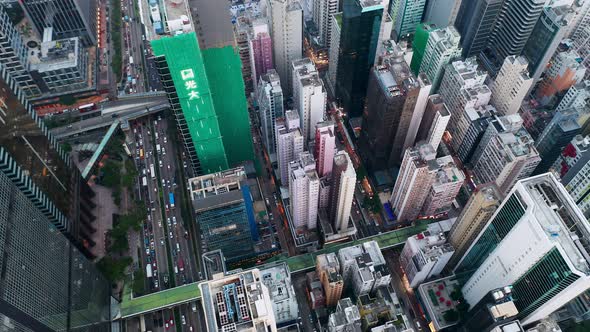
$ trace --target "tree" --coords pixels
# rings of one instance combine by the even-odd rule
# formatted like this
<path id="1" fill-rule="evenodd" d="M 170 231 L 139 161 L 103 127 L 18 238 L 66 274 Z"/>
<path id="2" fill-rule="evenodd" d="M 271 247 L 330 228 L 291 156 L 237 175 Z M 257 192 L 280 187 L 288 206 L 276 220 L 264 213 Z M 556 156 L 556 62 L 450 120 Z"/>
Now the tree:
<path id="1" fill-rule="evenodd" d="M 74 97 L 70 95 L 64 95 L 59 97 L 59 103 L 63 105 L 68 105 L 66 106 L 74 105 L 77 101 L 78 100 Z"/>
<path id="2" fill-rule="evenodd" d="M 459 314 L 456 310 L 452 309 L 444 312 L 443 315 L 444 320 L 448 322 L 454 322 L 458 320 L 459 318 Z"/>
<path id="3" fill-rule="evenodd" d="M 367 176 L 367 172 L 363 165 L 360 165 L 358 169 L 356 171 L 357 176 L 357 180 L 361 180 L 361 181 Z"/>
<path id="4" fill-rule="evenodd" d="M 138 269 L 138 270 L 134 272 L 133 285 L 132 289 L 135 297 L 140 296 L 145 294 L 145 284 L 144 282 L 145 278 L 145 274 L 142 269 Z"/>
<path id="5" fill-rule="evenodd" d="M 129 257 L 123 257 L 119 259 L 112 258 L 111 256 L 106 256 L 97 262 L 97 267 L 109 281 L 114 283 L 123 279 L 125 275 L 125 271 L 130 264 L 132 263 L 132 259 Z"/>
<path id="6" fill-rule="evenodd" d="M 102 168 L 103 173 L 102 184 L 107 187 L 112 188 L 116 188 L 120 186 L 121 180 L 120 169 L 119 165 L 115 162 L 111 160 L 107 160 L 105 164 Z"/>
<path id="7" fill-rule="evenodd" d="M 455 288 L 450 294 L 450 298 L 454 301 L 458 301 L 463 299 L 463 296 L 461 290 L 459 288 Z"/>

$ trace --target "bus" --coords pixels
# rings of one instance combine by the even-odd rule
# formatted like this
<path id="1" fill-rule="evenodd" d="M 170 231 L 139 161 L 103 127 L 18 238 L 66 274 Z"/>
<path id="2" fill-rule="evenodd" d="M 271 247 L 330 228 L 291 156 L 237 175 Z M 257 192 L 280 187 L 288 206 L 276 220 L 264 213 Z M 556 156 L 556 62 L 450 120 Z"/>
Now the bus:
<path id="1" fill-rule="evenodd" d="M 172 208 L 176 207 L 175 206 L 174 196 L 173 193 L 169 193 L 169 197 L 170 207 Z"/>
<path id="2" fill-rule="evenodd" d="M 94 103 L 88 103 L 90 104 L 85 104 L 78 107 L 79 112 L 82 113 L 89 111 L 94 109 L 95 105 Z"/>
<path id="3" fill-rule="evenodd" d="M 154 166 L 153 164 L 150 164 L 150 170 L 151 178 L 153 179 L 157 178 L 156 177 Z"/>
<path id="4" fill-rule="evenodd" d="M 147 186 L 147 178 L 145 175 L 142 179 L 142 182 L 143 186 Z"/>
<path id="5" fill-rule="evenodd" d="M 149 279 L 150 278 L 153 276 L 152 271 L 152 266 L 151 264 L 147 264 L 146 267 L 146 275 Z"/>

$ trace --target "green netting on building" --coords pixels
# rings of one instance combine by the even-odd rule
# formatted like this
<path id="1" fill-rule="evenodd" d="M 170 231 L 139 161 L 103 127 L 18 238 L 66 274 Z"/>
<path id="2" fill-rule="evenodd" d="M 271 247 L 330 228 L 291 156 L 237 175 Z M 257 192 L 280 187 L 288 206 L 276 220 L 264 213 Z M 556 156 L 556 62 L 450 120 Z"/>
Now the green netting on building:
<path id="1" fill-rule="evenodd" d="M 220 129 L 229 166 L 233 167 L 245 161 L 254 159 L 253 145 L 249 121 L 248 107 L 243 80 L 239 55 L 232 45 L 219 48 L 211 48 L 202 50 L 204 62 Z"/>
<path id="2" fill-rule="evenodd" d="M 203 58 L 195 33 L 188 33 L 152 41 L 154 56 L 165 56 L 172 81 L 179 99 L 179 103 L 187 123 L 190 135 L 196 150 L 202 169 L 204 173 L 211 173 L 229 168 L 227 154 L 222 137 L 223 132 L 220 128 L 219 122 L 224 120 L 218 117 L 207 73 L 205 69 Z"/>
<path id="3" fill-rule="evenodd" d="M 412 60 L 410 66 L 411 70 L 415 75 L 419 74 L 421 64 L 430 34 L 437 27 L 433 24 L 427 23 L 422 23 L 417 26 L 412 43 L 412 47 L 413 51 Z"/>

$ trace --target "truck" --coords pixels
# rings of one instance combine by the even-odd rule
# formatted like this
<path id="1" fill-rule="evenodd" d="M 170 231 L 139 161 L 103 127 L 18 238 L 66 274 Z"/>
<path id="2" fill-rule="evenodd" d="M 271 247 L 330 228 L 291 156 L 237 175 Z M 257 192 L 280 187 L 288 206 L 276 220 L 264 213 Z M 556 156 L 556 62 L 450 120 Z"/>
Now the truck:
<path id="1" fill-rule="evenodd" d="M 129 63 L 131 64 L 135 63 L 134 62 L 133 56 L 130 56 L 129 59 Z"/>
<path id="2" fill-rule="evenodd" d="M 172 208 L 176 207 L 175 206 L 174 196 L 172 192 L 170 192 L 169 195 L 169 199 L 170 207 Z"/>
<path id="3" fill-rule="evenodd" d="M 151 178 L 153 179 L 157 178 L 156 177 L 154 166 L 153 164 L 150 164 L 150 170 Z"/>
<path id="4" fill-rule="evenodd" d="M 147 186 L 147 178 L 145 175 L 142 179 L 142 184 L 143 186 Z"/>
<path id="5" fill-rule="evenodd" d="M 157 144 L 156 147 L 157 153 L 161 153 L 161 148 L 160 144 Z"/>
<path id="6" fill-rule="evenodd" d="M 140 159 L 144 159 L 144 152 L 143 148 L 140 148 L 140 153 L 139 155 Z"/>
<path id="7" fill-rule="evenodd" d="M 152 270 L 152 266 L 151 264 L 147 264 L 146 267 L 146 276 L 149 278 L 153 277 Z"/>

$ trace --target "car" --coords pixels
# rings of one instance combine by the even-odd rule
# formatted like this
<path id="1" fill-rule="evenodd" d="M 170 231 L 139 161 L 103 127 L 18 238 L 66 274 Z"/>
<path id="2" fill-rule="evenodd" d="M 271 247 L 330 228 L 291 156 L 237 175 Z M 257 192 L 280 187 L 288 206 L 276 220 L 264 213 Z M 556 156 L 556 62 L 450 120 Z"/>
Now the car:
<path id="1" fill-rule="evenodd" d="M 169 235 L 170 239 L 173 239 L 173 233 L 171 232 L 169 232 Z"/>
<path id="2" fill-rule="evenodd" d="M 168 330 L 170 326 L 168 322 L 166 322 L 165 325 L 166 330 Z"/>
<path id="3" fill-rule="evenodd" d="M 171 219 L 169 216 L 167 219 L 167 224 L 170 228 L 171 224 Z"/>
<path id="4" fill-rule="evenodd" d="M 186 325 L 186 320 L 184 315 L 181 315 L 181 321 L 183 325 Z"/>
<path id="5" fill-rule="evenodd" d="M 165 210 L 168 211 L 169 211 L 169 207 L 168 204 L 165 204 Z"/>
<path id="6" fill-rule="evenodd" d="M 167 138 L 165 135 L 163 139 L 164 143 L 167 143 Z"/>
<path id="7" fill-rule="evenodd" d="M 164 244 L 164 239 L 161 239 L 160 242 L 163 247 L 165 243 Z"/>
<path id="8" fill-rule="evenodd" d="M 176 226 L 177 224 L 176 217 L 174 216 L 173 215 L 172 220 L 174 225 Z"/>
<path id="9" fill-rule="evenodd" d="M 169 165 L 167 165 L 168 170 L 172 169 L 171 168 L 171 166 Z"/>
<path id="10" fill-rule="evenodd" d="M 170 318 L 170 325 L 173 326 L 174 325 L 174 321 L 173 318 Z"/>
<path id="11" fill-rule="evenodd" d="M 149 248 L 146 248 L 146 255 L 149 255 L 150 253 L 150 252 Z"/>
<path id="12" fill-rule="evenodd" d="M 161 229 L 162 225 L 161 221 L 158 221 L 158 225 Z"/>
<path id="13" fill-rule="evenodd" d="M 164 147 L 162 147 L 162 154 L 165 155 L 166 155 L 166 152 Z"/>
<path id="14" fill-rule="evenodd" d="M 191 325 L 189 328 L 189 331 L 193 332 L 191 331 L 193 331 L 193 327 Z"/>

